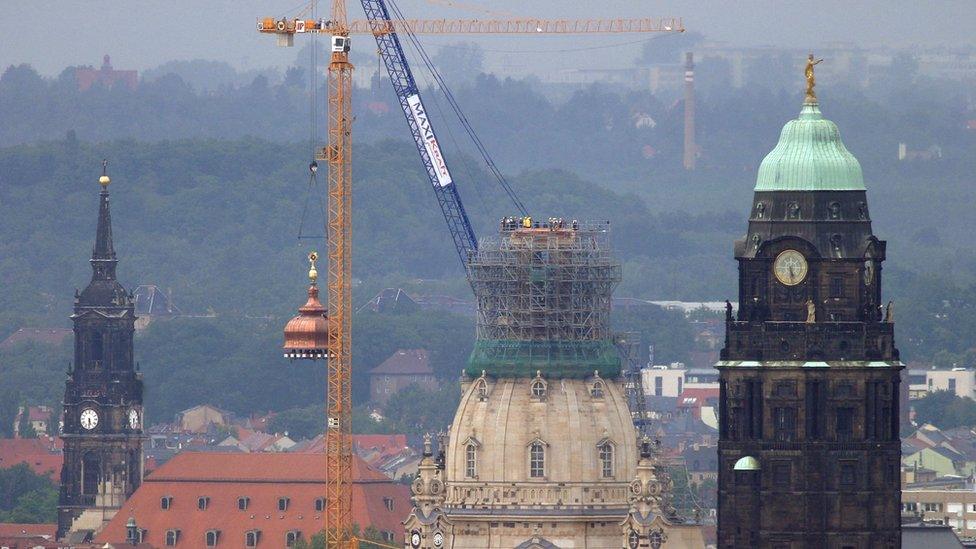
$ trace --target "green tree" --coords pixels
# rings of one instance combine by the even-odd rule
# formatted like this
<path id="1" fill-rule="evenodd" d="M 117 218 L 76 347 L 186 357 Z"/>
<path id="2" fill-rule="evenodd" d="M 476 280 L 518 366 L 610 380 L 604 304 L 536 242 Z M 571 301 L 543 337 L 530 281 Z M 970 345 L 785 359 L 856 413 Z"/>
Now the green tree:
<path id="1" fill-rule="evenodd" d="M 0 522 L 24 522 L 31 523 L 52 522 L 56 521 L 57 490 L 52 482 L 46 477 L 35 474 L 24 462 L 11 467 L 0 470 Z"/>
<path id="2" fill-rule="evenodd" d="M 22 407 L 24 412 L 21 414 L 19 428 L 18 430 L 20 438 L 28 439 L 33 438 L 37 438 L 37 433 L 30 420 L 29 405 L 25 404 Z"/>
<path id="3" fill-rule="evenodd" d="M 304 438 L 310 439 L 323 432 L 325 421 L 325 413 L 323 405 L 313 405 L 304 407 L 288 409 L 277 413 L 272 420 L 270 428 L 274 432 L 280 433 L 287 432 L 290 438 L 297 440 Z"/>
<path id="4" fill-rule="evenodd" d="M 976 425 L 976 401 L 967 397 L 959 397 L 948 391 L 934 391 L 923 398 L 913 402 L 918 423 L 929 423 L 943 430 L 961 426 L 971 426 Z"/>

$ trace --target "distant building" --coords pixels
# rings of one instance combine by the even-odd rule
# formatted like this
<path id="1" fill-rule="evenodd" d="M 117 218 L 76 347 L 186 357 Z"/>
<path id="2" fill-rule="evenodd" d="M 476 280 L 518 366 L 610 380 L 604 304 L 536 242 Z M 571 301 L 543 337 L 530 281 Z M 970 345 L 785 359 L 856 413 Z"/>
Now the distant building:
<path id="1" fill-rule="evenodd" d="M 902 514 L 907 517 L 914 517 L 929 524 L 950 526 L 958 536 L 971 538 L 976 537 L 976 486 L 971 481 L 961 488 L 917 488 L 907 487 L 902 492 Z"/>
<path id="2" fill-rule="evenodd" d="M 943 154 L 942 148 L 937 145 L 932 145 L 924 149 L 918 150 L 909 149 L 906 143 L 902 142 L 898 144 L 898 161 L 930 160 L 942 158 Z"/>
<path id="3" fill-rule="evenodd" d="M 131 90 L 135 90 L 138 84 L 138 72 L 134 70 L 115 70 L 112 66 L 110 60 L 110 56 L 106 54 L 103 58 L 103 63 L 100 69 L 97 70 L 92 67 L 80 67 L 75 69 L 75 76 L 79 91 L 85 91 L 97 84 L 107 88 L 112 88 L 118 86 L 123 86 Z"/>
<path id="4" fill-rule="evenodd" d="M 0 349 L 8 349 L 22 343 L 29 342 L 55 346 L 63 344 L 73 333 L 71 329 L 63 328 L 21 328 L 0 342 Z"/>
<path id="5" fill-rule="evenodd" d="M 52 425 L 53 416 L 54 412 L 50 407 L 42 405 L 38 406 L 19 407 L 14 423 L 14 431 L 15 437 L 21 437 L 20 426 L 24 419 L 23 415 L 27 413 L 27 420 L 36 435 L 50 435 L 52 430 L 57 433 L 57 424 Z"/>
<path id="6" fill-rule="evenodd" d="M 156 547 L 172 546 L 183 547 L 290 547 L 299 539 L 307 541 L 322 529 L 326 487 L 323 455 L 316 453 L 236 453 L 184 452 L 175 456 L 146 479 L 140 488 L 126 503 L 126 512 L 118 514 L 95 538 L 96 542 L 125 538 L 125 523 L 132 516 L 138 525 L 141 540 Z M 410 511 L 409 488 L 368 467 L 360 458 L 354 457 L 352 473 L 352 521 L 363 530 L 371 526 L 377 529 L 386 543 L 403 545 L 401 520 Z"/>
<path id="7" fill-rule="evenodd" d="M 359 310 L 367 309 L 379 313 L 410 313 L 418 311 L 419 307 L 415 301 L 401 288 L 386 288 L 379 293 L 362 307 Z"/>
<path id="8" fill-rule="evenodd" d="M 428 352 L 424 349 L 400 349 L 378 366 L 370 370 L 370 390 L 371 400 L 380 403 L 385 403 L 390 397 L 409 385 L 415 384 L 424 389 L 432 391 L 438 389 L 438 383 L 430 366 Z"/>
<path id="9" fill-rule="evenodd" d="M 954 368 L 950 369 L 912 369 L 908 371 L 909 393 L 909 399 L 920 399 L 935 391 L 948 391 L 960 397 L 976 398 L 976 371 L 965 368 Z"/>
<path id="10" fill-rule="evenodd" d="M 211 426 L 226 426 L 230 425 L 233 417 L 231 413 L 208 404 L 202 404 L 182 411 L 177 414 L 176 422 L 180 430 L 184 432 L 195 433 L 206 433 Z"/>
<path id="11" fill-rule="evenodd" d="M 699 483 L 705 480 L 717 480 L 718 472 L 718 463 L 717 446 L 693 444 L 690 446 L 686 447 L 682 453 L 688 473 L 690 482 Z"/>
<path id="12" fill-rule="evenodd" d="M 649 368 L 645 368 L 641 370 L 641 383 L 645 396 L 670 397 L 676 397 L 684 390 L 685 376 L 687 371 L 683 364 L 679 363 L 674 363 L 670 365 L 656 365 Z"/>
<path id="13" fill-rule="evenodd" d="M 172 296 L 155 285 L 140 285 L 134 291 L 135 313 L 137 318 L 136 325 L 137 330 L 145 329 L 152 322 L 157 319 L 168 318 L 179 315 L 181 311 L 172 303 Z"/>

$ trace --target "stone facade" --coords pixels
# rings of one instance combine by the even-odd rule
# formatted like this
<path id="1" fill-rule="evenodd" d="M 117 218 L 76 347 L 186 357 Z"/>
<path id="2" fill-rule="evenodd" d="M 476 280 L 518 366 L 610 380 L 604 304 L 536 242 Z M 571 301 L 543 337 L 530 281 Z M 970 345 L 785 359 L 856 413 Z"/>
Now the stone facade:
<path id="1" fill-rule="evenodd" d="M 103 175 L 96 240 L 91 261 L 93 276 L 88 286 L 76 296 L 73 318 L 75 339 L 74 362 L 65 385 L 63 438 L 64 452 L 58 510 L 58 539 L 71 532 L 70 541 L 83 541 L 109 520 L 141 483 L 143 474 L 142 375 L 134 368 L 133 345 L 135 315 L 132 296 L 116 280 L 117 261 L 113 246 L 109 206 L 108 177 Z"/>
<path id="2" fill-rule="evenodd" d="M 899 387 L 902 365 L 894 342 L 893 306 L 881 307 L 881 266 L 885 258 L 885 242 L 874 237 L 858 161 L 842 146 L 835 124 L 823 119 L 816 102 L 806 102 L 799 118 L 786 124 L 779 144 L 761 166 L 746 236 L 735 243 L 735 256 L 739 264 L 739 312 L 734 318 L 731 305 L 727 307 L 726 344 L 720 359 L 720 402 L 718 545 L 721 549 L 747 547 L 857 549 L 900 547 L 900 494 Z"/>

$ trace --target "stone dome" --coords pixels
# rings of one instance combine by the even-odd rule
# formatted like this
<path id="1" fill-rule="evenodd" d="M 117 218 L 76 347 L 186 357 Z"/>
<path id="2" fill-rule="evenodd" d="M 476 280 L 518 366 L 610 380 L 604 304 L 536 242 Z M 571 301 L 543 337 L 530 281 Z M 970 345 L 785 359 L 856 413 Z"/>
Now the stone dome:
<path id="1" fill-rule="evenodd" d="M 846 148 L 841 140 L 837 124 L 824 118 L 816 102 L 806 102 L 803 106 L 797 119 L 791 120 L 783 127 L 778 144 L 763 160 L 758 171 L 755 191 L 865 191 L 861 167 L 857 159 Z"/>
<path id="2" fill-rule="evenodd" d="M 583 379 L 483 378 L 463 383 L 463 393 L 450 433 L 449 445 L 445 457 L 446 507 L 473 505 L 510 509 L 517 507 L 536 509 L 557 506 L 561 508 L 600 508 L 620 514 L 621 519 L 626 513 L 629 483 L 634 479 L 637 450 L 637 435 L 623 391 L 616 383 L 593 376 Z M 533 472 L 531 463 L 533 446 L 542 450 L 543 464 Z"/>

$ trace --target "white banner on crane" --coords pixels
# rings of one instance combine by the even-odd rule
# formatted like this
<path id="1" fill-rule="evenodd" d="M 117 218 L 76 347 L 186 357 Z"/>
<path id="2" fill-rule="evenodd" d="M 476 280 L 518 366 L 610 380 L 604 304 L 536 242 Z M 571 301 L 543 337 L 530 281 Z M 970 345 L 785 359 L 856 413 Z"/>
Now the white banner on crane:
<path id="1" fill-rule="evenodd" d="M 414 94 L 407 97 L 407 102 L 414 120 L 418 127 L 427 153 L 434 168 L 439 185 L 443 187 L 449 185 L 453 182 L 447 167 L 440 148 L 431 126 L 426 110 L 418 94 Z"/>

